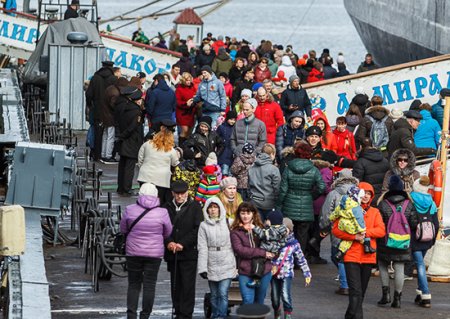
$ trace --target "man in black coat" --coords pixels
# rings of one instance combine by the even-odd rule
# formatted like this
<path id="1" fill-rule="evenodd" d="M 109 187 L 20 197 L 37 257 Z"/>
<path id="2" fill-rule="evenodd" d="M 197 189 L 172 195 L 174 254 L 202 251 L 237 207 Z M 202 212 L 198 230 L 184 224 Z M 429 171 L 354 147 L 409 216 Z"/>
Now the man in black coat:
<path id="1" fill-rule="evenodd" d="M 102 141 L 103 129 L 101 111 L 106 108 L 106 102 L 105 95 L 107 87 L 117 80 L 112 67 L 113 67 L 114 63 L 110 61 L 103 61 L 102 66 L 94 75 L 91 80 L 85 94 L 86 100 L 86 111 L 85 109 L 86 118 L 90 124 L 94 126 L 94 147 L 92 156 L 95 161 L 99 161 L 101 158 Z"/>
<path id="2" fill-rule="evenodd" d="M 118 186 L 117 193 L 122 194 L 127 196 L 132 194 L 132 183 L 139 150 L 143 142 L 143 121 L 141 105 L 142 103 L 142 92 L 138 89 L 134 87 L 127 87 L 122 90 L 122 94 L 117 100 L 114 114 L 116 139 L 117 141 L 120 158 L 118 170 Z"/>
<path id="3" fill-rule="evenodd" d="M 79 0 L 72 0 L 70 6 L 68 6 L 68 7 L 64 14 L 64 20 L 66 20 L 72 18 L 78 18 L 79 16 L 77 11 L 79 10 L 80 6 Z"/>
<path id="4" fill-rule="evenodd" d="M 190 198 L 188 194 L 188 184 L 183 181 L 174 181 L 171 186 L 173 200 L 164 204 L 162 207 L 167 209 L 173 226 L 172 233 L 164 242 L 166 248 L 164 258 L 167 263 L 171 278 L 171 289 L 172 301 L 175 313 L 177 319 L 191 319 L 194 310 L 195 302 L 195 289 L 197 269 L 198 250 L 197 249 L 197 239 L 199 226 L 203 218 L 202 208 L 198 202 Z"/>
<path id="5" fill-rule="evenodd" d="M 290 118 L 291 114 L 295 111 L 300 111 L 307 116 L 307 121 L 311 121 L 311 103 L 308 95 L 305 89 L 302 88 L 300 84 L 300 78 L 296 75 L 292 75 L 289 79 L 290 84 L 288 86 L 286 90 L 282 93 L 280 101 L 280 105 L 284 113 L 286 120 Z"/>
<path id="6" fill-rule="evenodd" d="M 396 149 L 404 148 L 408 149 L 413 152 L 417 156 L 421 156 L 434 154 L 437 152 L 431 148 L 417 148 L 414 141 L 414 132 L 419 125 L 422 118 L 420 112 L 414 110 L 410 110 L 405 113 L 405 118 L 402 118 L 396 121 L 394 125 L 394 131 L 390 137 L 387 147 L 388 152 L 390 157 Z"/>

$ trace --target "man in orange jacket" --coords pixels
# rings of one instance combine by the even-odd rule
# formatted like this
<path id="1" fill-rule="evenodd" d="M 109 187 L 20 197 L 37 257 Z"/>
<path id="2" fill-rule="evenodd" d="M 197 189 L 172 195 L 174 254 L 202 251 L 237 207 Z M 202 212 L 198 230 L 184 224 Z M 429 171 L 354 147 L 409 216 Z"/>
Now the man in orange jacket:
<path id="1" fill-rule="evenodd" d="M 346 319 L 363 319 L 363 310 L 362 305 L 370 277 L 372 267 L 376 262 L 376 254 L 372 253 L 365 253 L 364 248 L 363 241 L 366 236 L 371 238 L 371 247 L 376 248 L 376 239 L 385 236 L 386 230 L 379 210 L 370 206 L 375 193 L 372 185 L 362 181 L 358 186 L 366 192 L 361 201 L 361 206 L 364 211 L 364 219 L 366 227 L 366 232 L 352 235 L 338 229 L 339 219 L 334 222 L 332 232 L 339 239 L 353 241 L 352 245 L 346 253 L 344 257 L 344 262 L 349 288 L 349 304 L 345 316 Z"/>

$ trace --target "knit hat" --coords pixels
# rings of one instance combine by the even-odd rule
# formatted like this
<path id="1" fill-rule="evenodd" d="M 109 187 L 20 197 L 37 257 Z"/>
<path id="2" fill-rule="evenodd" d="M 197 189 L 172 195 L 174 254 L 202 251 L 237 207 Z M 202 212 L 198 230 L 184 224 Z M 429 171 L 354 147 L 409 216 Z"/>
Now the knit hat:
<path id="1" fill-rule="evenodd" d="M 283 224 L 288 228 L 290 232 L 294 232 L 293 231 L 294 226 L 292 220 L 288 218 L 283 218 Z"/>
<path id="2" fill-rule="evenodd" d="M 213 74 L 212 68 L 208 65 L 204 65 L 201 69 L 201 71 L 205 71 L 209 73 L 209 74 Z"/>
<path id="3" fill-rule="evenodd" d="M 233 110 L 230 110 L 226 115 L 226 120 L 235 119 L 237 118 L 237 112 Z"/>
<path id="4" fill-rule="evenodd" d="M 257 99 L 251 98 L 246 101 L 246 102 L 250 104 L 252 107 L 252 108 L 256 108 L 258 104 L 259 103 L 255 100 Z"/>
<path id="5" fill-rule="evenodd" d="M 397 108 L 393 108 L 390 112 L 389 116 L 394 120 L 397 120 L 403 117 L 404 113 L 399 109 Z"/>
<path id="6" fill-rule="evenodd" d="M 428 194 L 429 187 L 430 183 L 430 180 L 428 176 L 421 176 L 419 179 L 415 180 L 414 184 L 413 182 L 413 189 L 414 191 L 419 193 Z"/>
<path id="7" fill-rule="evenodd" d="M 206 175 L 214 175 L 215 171 L 216 171 L 216 167 L 213 165 L 208 165 L 203 167 L 203 173 Z"/>
<path id="8" fill-rule="evenodd" d="M 389 191 L 403 191 L 404 189 L 404 183 L 401 178 L 397 175 L 392 175 L 389 180 L 389 184 L 388 185 Z"/>
<path id="9" fill-rule="evenodd" d="M 307 137 L 313 135 L 321 136 L 322 134 L 322 130 L 317 126 L 311 126 L 306 130 L 305 135 Z"/>
<path id="10" fill-rule="evenodd" d="M 236 186 L 237 188 L 237 179 L 234 177 L 227 177 L 221 180 L 223 181 L 220 182 L 220 186 L 222 190 L 225 189 L 230 186 Z"/>
<path id="11" fill-rule="evenodd" d="M 202 116 L 199 120 L 199 125 L 202 124 L 206 125 L 210 130 L 211 128 L 212 122 L 212 118 L 209 116 Z"/>
<path id="12" fill-rule="evenodd" d="M 242 153 L 245 154 L 253 154 L 255 150 L 254 146 L 250 143 L 245 143 L 243 147 L 242 148 Z"/>
<path id="13" fill-rule="evenodd" d="M 339 178 L 348 178 L 353 177 L 352 172 L 353 171 L 347 168 L 343 169 L 339 172 Z"/>
<path id="14" fill-rule="evenodd" d="M 244 95 L 249 97 L 250 99 L 252 96 L 253 95 L 251 90 L 247 89 L 243 89 L 241 92 L 240 96 L 243 97 L 241 96 L 245 96 Z"/>
<path id="15" fill-rule="evenodd" d="M 290 76 L 289 78 L 289 82 L 291 85 L 293 81 L 296 80 L 300 80 L 300 78 L 295 74 L 294 74 Z"/>
<path id="16" fill-rule="evenodd" d="M 362 197 L 364 197 L 365 191 L 356 186 L 352 186 L 348 189 L 347 194 L 348 196 L 355 201 L 359 203 L 361 202 Z"/>
<path id="17" fill-rule="evenodd" d="M 335 152 L 334 152 L 330 150 L 325 150 L 320 153 L 320 159 L 325 161 L 331 164 L 333 164 L 337 162 L 338 158 Z"/>
<path id="18" fill-rule="evenodd" d="M 281 212 L 281 211 L 273 209 L 273 210 L 269 212 L 267 216 L 267 220 L 269 220 L 271 224 L 271 226 L 278 225 L 282 225 L 283 223 L 283 216 Z"/>
<path id="19" fill-rule="evenodd" d="M 344 55 L 341 53 L 339 53 L 336 61 L 339 65 L 339 63 L 344 63 L 345 61 Z"/>
<path id="20" fill-rule="evenodd" d="M 216 153 L 212 152 L 211 151 L 205 161 L 205 165 L 207 166 L 212 165 L 217 165 L 217 157 Z"/>
<path id="21" fill-rule="evenodd" d="M 183 159 L 188 160 L 193 160 L 195 158 L 195 154 L 193 150 L 189 148 L 187 148 L 183 150 Z"/>
<path id="22" fill-rule="evenodd" d="M 355 90 L 354 94 L 355 93 L 357 95 L 365 95 L 364 88 L 362 86 L 358 86 Z"/>
<path id="23" fill-rule="evenodd" d="M 139 194 L 140 195 L 145 195 L 157 197 L 158 195 L 158 191 L 155 185 L 151 183 L 145 183 L 140 187 Z"/>
<path id="24" fill-rule="evenodd" d="M 253 83 L 252 90 L 253 91 L 257 91 L 259 88 L 263 87 L 263 84 L 259 82 L 258 82 L 254 84 Z"/>

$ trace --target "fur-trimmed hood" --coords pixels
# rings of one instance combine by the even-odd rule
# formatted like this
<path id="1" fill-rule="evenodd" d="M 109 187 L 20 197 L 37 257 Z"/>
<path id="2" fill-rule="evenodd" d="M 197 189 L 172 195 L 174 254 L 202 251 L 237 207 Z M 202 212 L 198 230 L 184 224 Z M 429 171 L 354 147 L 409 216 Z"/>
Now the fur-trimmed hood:
<path id="1" fill-rule="evenodd" d="M 283 148 L 281 152 L 281 157 L 284 158 L 289 157 L 287 156 L 292 155 L 296 152 L 294 152 L 294 148 L 292 146 L 288 146 L 288 147 Z"/>
<path id="2" fill-rule="evenodd" d="M 369 115 L 375 119 L 380 120 L 384 118 L 385 116 L 389 116 L 389 110 L 386 108 L 382 106 L 373 106 L 368 108 L 367 108 L 365 112 L 366 115 Z"/>
<path id="3" fill-rule="evenodd" d="M 401 177 L 403 176 L 407 176 L 413 174 L 416 164 L 416 158 L 413 152 L 407 149 L 397 149 L 392 155 L 390 159 L 390 163 L 391 171 L 395 174 Z M 397 161 L 400 156 L 404 156 L 408 157 L 408 164 L 404 169 L 400 169 L 400 168 L 397 163 Z"/>
<path id="4" fill-rule="evenodd" d="M 342 193 L 340 192 L 342 195 L 346 193 L 347 189 L 352 185 L 358 186 L 357 185 L 359 184 L 359 180 L 357 178 L 353 177 L 341 177 L 337 179 L 336 179 L 331 186 L 331 189 L 336 189 L 339 193 L 339 189 L 342 189 L 343 192 Z M 345 191 L 344 189 L 345 187 Z"/>
<path id="5" fill-rule="evenodd" d="M 317 159 L 313 159 L 312 161 L 315 167 L 317 167 L 319 170 L 325 168 L 331 168 L 331 164 L 328 162 L 323 160 Z"/>

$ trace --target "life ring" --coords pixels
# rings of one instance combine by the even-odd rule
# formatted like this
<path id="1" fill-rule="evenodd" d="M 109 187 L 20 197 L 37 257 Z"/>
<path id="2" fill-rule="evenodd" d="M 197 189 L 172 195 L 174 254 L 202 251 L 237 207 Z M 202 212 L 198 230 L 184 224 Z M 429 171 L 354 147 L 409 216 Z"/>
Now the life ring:
<path id="1" fill-rule="evenodd" d="M 433 160 L 430 166 L 428 176 L 430 180 L 430 185 L 429 192 L 431 195 L 437 207 L 439 207 L 441 202 L 442 194 L 443 175 L 442 168 L 441 164 L 439 160 Z"/>

